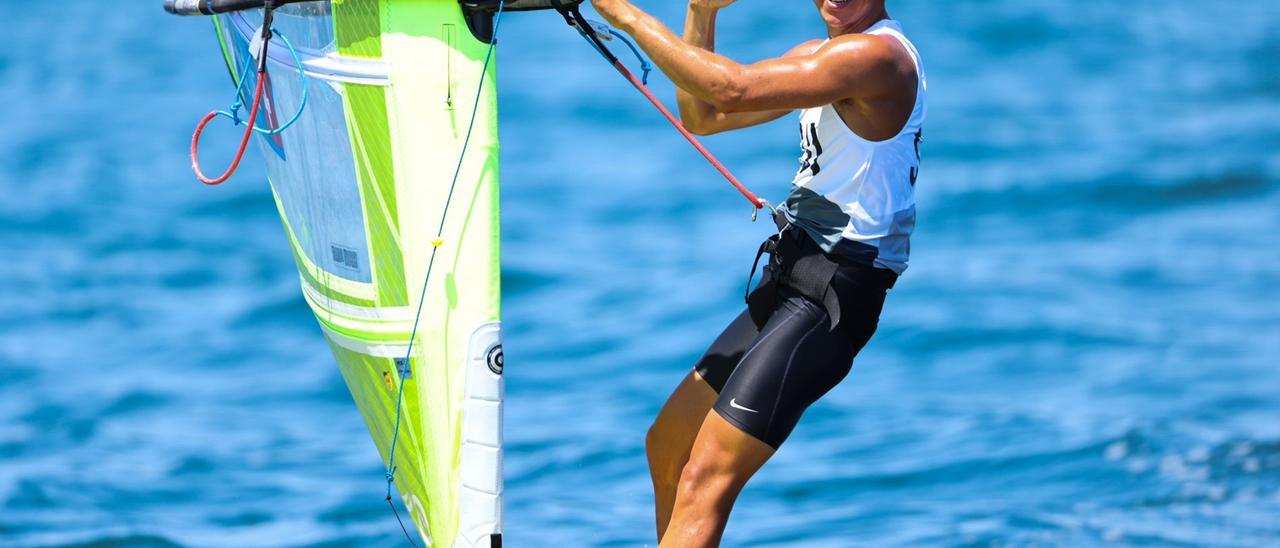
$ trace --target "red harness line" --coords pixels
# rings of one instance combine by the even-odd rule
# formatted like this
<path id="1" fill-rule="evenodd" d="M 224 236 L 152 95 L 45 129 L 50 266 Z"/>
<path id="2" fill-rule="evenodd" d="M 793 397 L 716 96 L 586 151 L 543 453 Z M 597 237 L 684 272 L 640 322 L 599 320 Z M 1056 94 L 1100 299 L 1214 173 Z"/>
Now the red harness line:
<path id="1" fill-rule="evenodd" d="M 630 81 L 632 85 L 644 95 L 661 113 L 715 169 L 721 173 L 742 195 L 748 199 L 757 210 L 765 208 L 765 202 L 758 197 L 743 184 L 707 149 L 683 125 L 648 88 L 631 73 L 620 61 L 615 58 L 612 64 L 620 73 Z"/>
<path id="2" fill-rule="evenodd" d="M 264 94 L 266 78 L 266 73 L 259 72 L 252 107 L 250 111 L 246 129 L 232 163 L 228 169 L 220 176 L 212 179 L 205 175 L 201 168 L 198 153 L 199 143 L 203 132 L 207 125 L 219 116 L 216 111 L 208 114 L 198 124 L 193 135 L 190 151 L 190 156 L 193 171 L 201 182 L 207 185 L 219 185 L 226 181 L 235 173 L 245 154 L 249 143 L 254 132 L 254 127 Z"/>

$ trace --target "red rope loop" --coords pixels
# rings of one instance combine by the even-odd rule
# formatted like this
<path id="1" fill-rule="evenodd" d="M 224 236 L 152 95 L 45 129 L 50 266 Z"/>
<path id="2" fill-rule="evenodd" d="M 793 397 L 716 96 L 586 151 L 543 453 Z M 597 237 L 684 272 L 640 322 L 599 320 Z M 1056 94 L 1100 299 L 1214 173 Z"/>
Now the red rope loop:
<path id="1" fill-rule="evenodd" d="M 259 72 L 252 106 L 249 116 L 246 129 L 232 163 L 222 175 L 216 178 L 210 178 L 204 174 L 200 165 L 198 148 L 202 134 L 208 124 L 219 116 L 217 112 L 211 112 L 202 119 L 197 126 L 193 135 L 190 152 L 192 168 L 198 179 L 203 183 L 211 186 L 221 184 L 226 181 L 235 173 L 245 154 L 249 143 L 254 132 L 254 127 L 264 94 L 266 78 L 266 74 Z"/>

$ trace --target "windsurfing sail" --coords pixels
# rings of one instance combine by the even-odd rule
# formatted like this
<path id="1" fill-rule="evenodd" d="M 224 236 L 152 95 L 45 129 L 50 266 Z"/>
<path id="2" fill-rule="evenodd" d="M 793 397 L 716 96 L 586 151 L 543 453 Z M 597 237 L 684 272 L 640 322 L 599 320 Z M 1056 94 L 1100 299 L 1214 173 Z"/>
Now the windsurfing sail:
<path id="1" fill-rule="evenodd" d="M 503 358 L 500 317 L 499 181 L 495 65 L 486 61 L 490 45 L 475 36 L 457 0 L 333 0 L 293 3 L 275 10 L 263 108 L 254 123 L 271 129 L 300 109 L 305 87 L 306 107 L 289 131 L 255 137 L 265 161 L 271 189 L 299 271 L 302 288 L 416 529 L 428 546 L 499 546 L 502 532 L 502 444 Z M 264 16 L 260 8 L 219 14 L 215 19 L 219 41 L 233 80 L 257 77 L 251 69 Z M 288 37 L 290 48 L 279 47 L 279 35 Z"/>

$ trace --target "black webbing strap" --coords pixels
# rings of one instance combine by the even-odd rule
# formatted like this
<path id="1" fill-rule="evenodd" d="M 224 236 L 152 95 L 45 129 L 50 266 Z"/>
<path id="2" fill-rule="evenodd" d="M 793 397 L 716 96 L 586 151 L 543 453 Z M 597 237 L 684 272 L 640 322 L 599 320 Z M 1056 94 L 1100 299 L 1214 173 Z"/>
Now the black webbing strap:
<path id="1" fill-rule="evenodd" d="M 766 252 L 771 255 L 777 250 L 778 235 L 773 235 L 761 243 L 753 261 L 747 284 L 745 296 L 745 301 L 750 305 L 752 292 L 752 285 L 761 259 Z M 761 283 L 766 283 L 769 278 L 769 271 L 767 266 Z"/>
<path id="2" fill-rule="evenodd" d="M 749 314 L 758 329 L 762 329 L 772 314 L 778 303 L 777 290 L 778 285 L 774 273 L 773 256 L 779 236 L 775 234 L 762 243 L 756 255 L 747 284 L 745 299 Z M 763 271 L 760 284 L 753 289 L 752 286 L 757 268 L 761 258 L 766 253 L 770 254 L 770 263 Z"/>
<path id="3" fill-rule="evenodd" d="M 778 232 L 761 243 L 754 258 L 745 291 L 745 301 L 753 318 L 759 327 L 766 321 L 776 303 L 776 280 L 771 274 L 778 243 L 781 236 L 790 224 L 781 211 L 769 205 L 770 214 Z M 771 254 L 770 266 L 767 266 L 762 275 L 761 285 L 754 292 L 752 286 L 761 259 L 765 253 Z"/>
<path id="4" fill-rule="evenodd" d="M 840 308 L 838 296 L 830 284 L 840 265 L 829 258 L 809 236 L 789 223 L 781 211 L 773 211 L 773 218 L 780 232 L 763 241 L 757 252 L 748 281 L 746 299 L 750 315 L 758 328 L 762 328 L 777 305 L 777 288 L 779 284 L 785 285 L 814 302 L 823 306 L 830 318 L 830 329 L 834 330 L 840 319 Z M 760 285 L 753 290 L 751 286 L 761 258 L 767 253 L 771 256 Z"/>
<path id="5" fill-rule="evenodd" d="M 780 283 L 793 289 L 803 296 L 823 306 L 830 317 L 830 328 L 834 329 L 840 319 L 840 306 L 836 293 L 831 287 L 831 282 L 840 265 L 830 259 L 810 237 L 801 231 L 783 231 L 774 255 L 779 265 L 778 279 Z"/>

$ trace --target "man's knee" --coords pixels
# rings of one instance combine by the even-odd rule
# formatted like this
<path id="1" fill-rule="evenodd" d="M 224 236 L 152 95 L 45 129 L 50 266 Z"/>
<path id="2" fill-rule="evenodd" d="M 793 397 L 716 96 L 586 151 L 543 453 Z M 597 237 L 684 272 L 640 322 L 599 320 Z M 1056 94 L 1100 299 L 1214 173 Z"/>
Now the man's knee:
<path id="1" fill-rule="evenodd" d="M 645 447 L 650 463 L 654 461 L 656 457 L 662 457 L 664 446 L 670 443 L 665 438 L 659 420 L 654 421 L 647 430 L 645 440 Z"/>
<path id="2" fill-rule="evenodd" d="M 646 433 L 645 442 L 646 453 L 649 461 L 653 463 L 658 455 L 659 448 L 661 447 L 661 434 L 656 422 L 651 425 Z"/>
<path id="3" fill-rule="evenodd" d="M 678 448 L 672 446 L 675 442 L 670 435 L 666 433 L 659 423 L 655 422 L 647 431 L 645 442 L 647 459 L 654 479 L 674 486 L 678 481 L 680 476 L 680 471 L 684 464 L 685 455 L 680 454 Z"/>
<path id="4" fill-rule="evenodd" d="M 679 491 L 693 493 L 717 498 L 735 492 L 739 483 L 731 466 L 714 458 L 702 457 L 695 455 L 684 464 L 679 479 Z"/>

